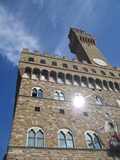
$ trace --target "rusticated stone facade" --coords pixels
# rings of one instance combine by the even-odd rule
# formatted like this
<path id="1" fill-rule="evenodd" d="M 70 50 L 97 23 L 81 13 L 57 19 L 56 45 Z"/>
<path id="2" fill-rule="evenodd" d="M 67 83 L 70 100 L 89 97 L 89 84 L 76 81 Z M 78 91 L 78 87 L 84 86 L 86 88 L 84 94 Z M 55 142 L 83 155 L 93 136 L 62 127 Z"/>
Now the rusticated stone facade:
<path id="1" fill-rule="evenodd" d="M 27 49 L 23 49 L 19 65 L 18 79 L 17 82 L 16 97 L 14 113 L 14 117 L 11 136 L 7 154 L 7 160 L 114 160 L 112 159 L 118 160 L 120 155 L 119 143 L 117 140 L 117 149 L 112 144 L 112 136 L 114 136 L 115 126 L 120 123 L 120 69 L 113 69 L 109 64 L 106 66 L 100 66 L 91 62 L 94 55 L 89 57 L 91 59 L 86 61 L 83 55 L 83 62 L 78 59 L 70 60 L 66 57 L 61 58 L 57 55 L 51 56 L 47 53 L 41 54 L 37 51 L 31 52 Z M 34 146 L 29 146 L 28 141 L 28 136 L 29 132 L 32 127 L 36 130 L 40 128 L 44 134 L 44 144 L 42 147 Z M 72 136 L 73 147 L 62 148 L 60 145 L 59 132 L 61 130 L 69 130 Z M 90 149 L 86 139 L 86 132 L 94 132 L 98 137 L 101 148 Z M 73 98 L 75 97 L 75 93 L 79 93 L 85 98 L 85 103 L 81 108 L 76 108 L 73 103 Z M 42 90 L 42 97 L 38 97 L 33 94 L 33 90 L 34 88 Z M 61 101 L 55 98 L 55 91 L 63 93 L 64 97 Z M 91 38 L 93 41 L 87 40 L 87 42 L 93 43 L 94 47 L 92 47 L 95 53 L 96 44 L 95 39 Z M 96 97 L 99 97 L 101 101 L 99 105 L 96 101 Z M 89 44 L 87 49 L 87 44 L 85 50 L 89 50 L 91 44 Z M 98 58 L 102 58 L 102 54 L 98 54 Z M 40 109 L 36 111 L 35 106 Z M 107 121 L 109 125 L 105 125 Z M 83 42 L 80 42 L 84 47 Z M 105 58 L 102 59 L 107 62 Z M 82 52 L 83 46 L 82 50 L 78 47 Z M 91 37 L 91 35 L 87 36 Z"/>

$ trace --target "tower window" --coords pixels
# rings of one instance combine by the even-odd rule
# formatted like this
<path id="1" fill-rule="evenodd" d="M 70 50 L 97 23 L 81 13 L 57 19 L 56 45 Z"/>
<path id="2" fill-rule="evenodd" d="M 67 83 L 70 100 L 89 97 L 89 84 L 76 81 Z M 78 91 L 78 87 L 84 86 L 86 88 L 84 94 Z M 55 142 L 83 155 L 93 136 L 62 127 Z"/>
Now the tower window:
<path id="1" fill-rule="evenodd" d="M 28 133 L 28 144 L 26 144 L 30 147 L 44 147 L 44 134 L 42 130 L 37 127 L 34 129 L 34 126 L 33 129 L 31 129 Z"/>
<path id="2" fill-rule="evenodd" d="M 46 64 L 46 62 L 43 58 L 42 60 L 41 58 L 40 63 L 45 64 Z"/>
<path id="3" fill-rule="evenodd" d="M 63 62 L 63 67 L 66 68 L 68 68 L 68 65 L 64 63 Z"/>
<path id="4" fill-rule="evenodd" d="M 110 72 L 111 77 L 112 76 L 115 76 L 114 73 Z"/>
<path id="5" fill-rule="evenodd" d="M 64 114 L 64 109 L 60 109 L 60 114 Z"/>
<path id="6" fill-rule="evenodd" d="M 56 100 L 60 100 L 64 101 L 65 97 L 64 99 L 64 94 L 60 91 L 55 91 L 54 94 L 54 99 Z"/>
<path id="7" fill-rule="evenodd" d="M 73 69 L 76 70 L 78 70 L 78 67 L 75 65 L 73 65 Z"/>
<path id="8" fill-rule="evenodd" d="M 83 71 L 88 72 L 88 69 L 84 67 L 83 66 Z"/>
<path id="9" fill-rule="evenodd" d="M 106 74 L 105 72 L 101 70 L 101 74 L 103 75 L 107 75 Z"/>
<path id="10" fill-rule="evenodd" d="M 95 132 L 91 131 L 89 133 L 89 131 L 85 133 L 85 136 L 87 143 L 89 149 L 101 149 L 102 148 L 100 142 L 99 138 Z"/>
<path id="11" fill-rule="evenodd" d="M 96 70 L 92 69 L 91 68 L 92 73 L 96 73 Z"/>
<path id="12" fill-rule="evenodd" d="M 35 111 L 38 112 L 40 111 L 40 107 L 35 107 Z"/>
<path id="13" fill-rule="evenodd" d="M 33 88 L 32 91 L 32 97 L 44 98 L 43 97 L 43 91 L 41 89 L 37 88 Z"/>
<path id="14" fill-rule="evenodd" d="M 54 60 L 52 63 L 53 66 L 57 66 L 57 64 Z"/>
<path id="15" fill-rule="evenodd" d="M 103 104 L 101 99 L 97 96 L 95 98 L 96 104 L 102 106 Z"/>
<path id="16" fill-rule="evenodd" d="M 59 132 L 59 146 L 62 148 L 74 148 L 74 144 L 72 134 L 68 131 L 63 131 L 65 130 Z"/>
<path id="17" fill-rule="evenodd" d="M 28 61 L 34 62 L 34 58 L 30 57 L 29 57 Z"/>

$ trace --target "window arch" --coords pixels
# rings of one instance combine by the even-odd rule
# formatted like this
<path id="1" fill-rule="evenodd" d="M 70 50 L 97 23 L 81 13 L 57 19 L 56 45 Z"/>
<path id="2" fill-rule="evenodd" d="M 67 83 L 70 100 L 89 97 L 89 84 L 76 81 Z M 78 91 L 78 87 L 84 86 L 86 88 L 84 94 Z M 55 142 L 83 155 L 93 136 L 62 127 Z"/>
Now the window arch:
<path id="1" fill-rule="evenodd" d="M 100 71 L 102 75 L 106 75 L 106 73 L 105 72 L 101 70 L 102 71 Z"/>
<path id="2" fill-rule="evenodd" d="M 85 67 L 83 67 L 83 71 L 88 72 L 88 69 Z"/>
<path id="3" fill-rule="evenodd" d="M 32 147 L 44 147 L 44 134 L 41 128 L 37 127 L 32 127 L 32 128 L 28 130 L 27 137 L 27 146 Z"/>
<path id="4" fill-rule="evenodd" d="M 39 88 L 35 87 L 37 88 L 33 88 L 32 91 L 32 97 L 43 98 L 43 91 Z"/>
<path id="5" fill-rule="evenodd" d="M 116 75 L 112 72 L 109 72 L 111 76 L 115 76 Z"/>
<path id="6" fill-rule="evenodd" d="M 58 136 L 59 142 L 59 146 L 62 148 L 74 148 L 74 143 L 72 134 L 69 130 L 65 129 L 63 129 L 59 131 Z"/>
<path id="7" fill-rule="evenodd" d="M 91 131 L 87 131 L 85 134 L 86 141 L 89 149 L 101 149 L 102 147 L 98 136 L 95 132 Z"/>
<path id="8" fill-rule="evenodd" d="M 30 57 L 29 56 L 28 61 L 34 62 L 34 58 L 32 57 Z"/>
<path id="9" fill-rule="evenodd" d="M 53 66 L 57 66 L 57 64 L 54 60 L 52 63 Z"/>
<path id="10" fill-rule="evenodd" d="M 95 99 L 96 104 L 102 106 L 103 104 L 103 103 L 100 97 L 96 96 Z"/>
<path id="11" fill-rule="evenodd" d="M 73 65 L 73 69 L 76 70 L 78 70 L 78 67 L 75 65 Z"/>
<path id="12" fill-rule="evenodd" d="M 45 64 L 46 64 L 46 62 L 43 58 L 42 60 L 41 58 L 40 63 Z"/>
<path id="13" fill-rule="evenodd" d="M 92 69 L 91 68 L 92 73 L 96 73 L 96 70 Z"/>
<path id="14" fill-rule="evenodd" d="M 62 64 L 64 68 L 68 68 L 68 65 L 64 63 Z"/>
<path id="15" fill-rule="evenodd" d="M 64 101 L 65 99 L 63 92 L 59 91 L 55 91 L 54 94 L 54 98 L 55 100 L 59 100 Z"/>

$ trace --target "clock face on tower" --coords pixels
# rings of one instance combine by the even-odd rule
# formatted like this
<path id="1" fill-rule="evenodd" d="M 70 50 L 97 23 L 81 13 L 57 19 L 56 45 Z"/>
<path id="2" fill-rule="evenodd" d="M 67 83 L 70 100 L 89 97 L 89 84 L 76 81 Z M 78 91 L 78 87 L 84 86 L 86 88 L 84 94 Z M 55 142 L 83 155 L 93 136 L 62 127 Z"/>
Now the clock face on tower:
<path id="1" fill-rule="evenodd" d="M 107 66 L 107 64 L 104 60 L 97 58 L 93 58 L 93 61 L 97 64 L 103 66 Z"/>

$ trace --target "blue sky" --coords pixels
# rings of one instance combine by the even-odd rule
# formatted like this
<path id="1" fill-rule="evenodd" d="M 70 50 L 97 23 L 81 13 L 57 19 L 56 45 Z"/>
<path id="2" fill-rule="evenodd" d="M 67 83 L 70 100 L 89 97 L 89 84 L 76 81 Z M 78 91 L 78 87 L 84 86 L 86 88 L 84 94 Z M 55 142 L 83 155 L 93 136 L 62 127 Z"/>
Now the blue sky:
<path id="1" fill-rule="evenodd" d="M 95 36 L 97 40 L 97 45 L 98 47 L 113 67 L 120 66 L 120 4 L 120 0 L 59 0 L 0 0 L 0 74 L 1 72 L 0 81 L 0 85 L 1 90 L 0 95 L 0 138 L 1 136 L 0 145 L 0 160 L 6 152 L 7 146 L 9 142 L 10 135 L 12 123 L 14 100 L 16 83 L 17 67 L 21 52 L 23 47 L 32 50 L 39 50 L 40 53 L 47 52 L 53 55 L 55 52 L 61 56 L 67 56 L 71 58 L 74 56 L 70 51 L 68 46 L 69 42 L 68 38 L 68 34 L 70 27 L 81 29 Z"/>

